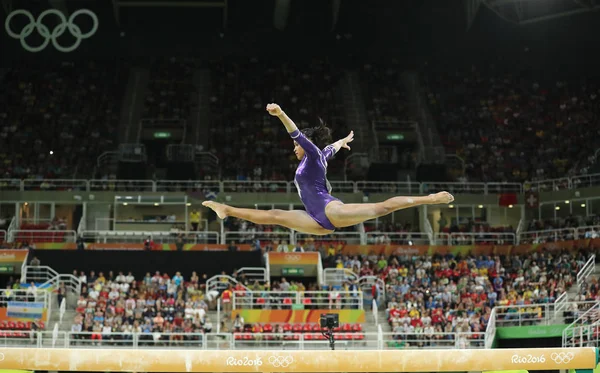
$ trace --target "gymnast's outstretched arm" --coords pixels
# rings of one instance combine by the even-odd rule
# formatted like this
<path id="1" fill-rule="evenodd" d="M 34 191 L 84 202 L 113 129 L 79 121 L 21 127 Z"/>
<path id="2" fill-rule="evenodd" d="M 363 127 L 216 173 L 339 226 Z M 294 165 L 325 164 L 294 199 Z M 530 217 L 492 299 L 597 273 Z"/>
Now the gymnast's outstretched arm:
<path id="1" fill-rule="evenodd" d="M 284 125 L 288 133 L 292 133 L 298 130 L 297 126 L 295 124 L 287 115 L 281 108 L 280 106 L 274 103 L 272 103 L 267 105 L 267 108 L 266 108 L 270 115 L 278 117 Z"/>
<path id="2" fill-rule="evenodd" d="M 327 160 L 328 160 L 334 156 L 341 148 L 344 148 L 349 150 L 351 149 L 348 143 L 352 142 L 354 138 L 354 134 L 352 130 L 349 135 L 344 138 L 337 141 L 329 145 L 323 149 L 323 153 Z"/>

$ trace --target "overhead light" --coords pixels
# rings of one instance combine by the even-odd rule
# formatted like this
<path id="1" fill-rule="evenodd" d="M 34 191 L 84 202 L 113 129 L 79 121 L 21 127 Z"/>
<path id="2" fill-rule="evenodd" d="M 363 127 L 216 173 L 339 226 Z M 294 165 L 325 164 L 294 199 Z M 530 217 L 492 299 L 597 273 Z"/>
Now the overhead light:
<path id="1" fill-rule="evenodd" d="M 449 205 L 449 208 L 452 208 L 450 209 L 454 208 L 454 205 Z"/>
<path id="2" fill-rule="evenodd" d="M 154 203 L 154 206 L 158 206 L 161 204 L 157 203 Z"/>
<path id="3" fill-rule="evenodd" d="M 512 203 L 511 205 L 508 205 L 508 208 L 513 208 L 513 207 Z"/>
<path id="4" fill-rule="evenodd" d="M 585 208 L 586 206 L 585 202 L 584 204 L 583 202 L 581 205 L 582 208 Z"/>
<path id="5" fill-rule="evenodd" d="M 566 199 L 565 204 L 569 204 L 570 202 L 571 201 L 567 200 Z"/>
<path id="6" fill-rule="evenodd" d="M 482 209 L 483 207 L 483 205 L 479 205 L 478 208 Z"/>
<path id="7" fill-rule="evenodd" d="M 560 210 L 560 206 L 556 206 L 555 209 L 556 210 Z"/>
<path id="8" fill-rule="evenodd" d="M 123 203 L 123 206 L 127 206 L 129 204 L 127 203 Z"/>
<path id="9" fill-rule="evenodd" d="M 193 205 L 190 203 L 185 204 L 188 206 L 189 206 Z"/>

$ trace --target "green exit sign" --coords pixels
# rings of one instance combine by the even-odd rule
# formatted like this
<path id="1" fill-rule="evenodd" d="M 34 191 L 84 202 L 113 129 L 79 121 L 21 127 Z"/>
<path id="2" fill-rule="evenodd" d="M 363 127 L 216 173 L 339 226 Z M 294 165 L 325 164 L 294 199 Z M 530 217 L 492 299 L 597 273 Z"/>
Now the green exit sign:
<path id="1" fill-rule="evenodd" d="M 304 269 L 302 268 L 283 268 L 282 271 L 282 275 L 285 276 L 303 276 L 304 274 Z"/>
<path id="2" fill-rule="evenodd" d="M 2 265 L 1 267 L 0 265 L 0 273 L 14 273 L 14 271 L 15 267 L 13 266 Z"/>
<path id="3" fill-rule="evenodd" d="M 404 135 L 402 134 L 390 134 L 386 136 L 387 140 L 394 140 L 399 141 L 404 140 Z"/>
<path id="4" fill-rule="evenodd" d="M 171 133 L 169 132 L 155 132 L 154 134 L 154 138 L 165 139 L 165 138 L 169 138 L 171 137 Z"/>

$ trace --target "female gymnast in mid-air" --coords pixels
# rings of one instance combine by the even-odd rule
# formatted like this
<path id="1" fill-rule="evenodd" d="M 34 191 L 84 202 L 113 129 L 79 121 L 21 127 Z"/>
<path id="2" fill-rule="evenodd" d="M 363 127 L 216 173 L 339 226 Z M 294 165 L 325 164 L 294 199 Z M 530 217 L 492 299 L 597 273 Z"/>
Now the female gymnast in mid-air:
<path id="1" fill-rule="evenodd" d="M 398 210 L 421 205 L 444 204 L 451 203 L 455 199 L 450 193 L 445 192 L 419 197 L 408 197 L 398 196 L 379 203 L 345 204 L 330 195 L 331 187 L 326 177 L 327 161 L 331 158 L 342 148 L 351 149 L 347 144 L 353 141 L 354 133 L 331 144 L 331 132 L 322 122 L 320 126 L 299 131 L 295 124 L 278 105 L 273 103 L 267 105 L 266 109 L 271 115 L 279 118 L 294 141 L 294 152 L 300 163 L 296 171 L 294 182 L 306 211 L 298 210 L 266 210 L 238 208 L 211 201 L 204 201 L 203 205 L 215 211 L 219 218 L 223 219 L 230 216 L 250 221 L 256 224 L 267 225 L 280 225 L 301 232 L 316 235 L 326 235 L 338 228 L 351 226 L 386 215 Z"/>

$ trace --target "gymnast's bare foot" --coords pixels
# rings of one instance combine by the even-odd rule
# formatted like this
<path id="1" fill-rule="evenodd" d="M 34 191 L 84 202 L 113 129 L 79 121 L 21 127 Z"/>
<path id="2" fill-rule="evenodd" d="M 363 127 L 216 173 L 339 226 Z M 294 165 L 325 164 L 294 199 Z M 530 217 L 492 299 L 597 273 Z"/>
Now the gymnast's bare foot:
<path id="1" fill-rule="evenodd" d="M 446 204 L 450 203 L 454 201 L 454 196 L 451 194 L 445 191 L 434 194 L 429 195 L 435 200 L 434 204 Z"/>
<path id="2" fill-rule="evenodd" d="M 226 211 L 227 211 L 228 206 L 224 204 L 219 203 L 212 201 L 203 201 L 202 205 L 211 209 L 215 212 L 220 219 L 224 219 L 228 216 Z"/>

